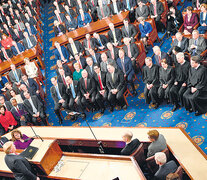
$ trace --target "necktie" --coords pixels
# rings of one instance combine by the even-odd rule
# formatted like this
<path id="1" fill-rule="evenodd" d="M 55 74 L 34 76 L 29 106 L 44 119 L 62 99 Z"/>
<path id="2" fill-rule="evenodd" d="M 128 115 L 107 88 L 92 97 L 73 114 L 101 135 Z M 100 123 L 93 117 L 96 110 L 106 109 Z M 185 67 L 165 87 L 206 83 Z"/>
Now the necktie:
<path id="1" fill-rule="evenodd" d="M 32 17 L 32 15 L 30 11 L 28 11 L 29 16 Z"/>
<path id="2" fill-rule="evenodd" d="M 88 48 L 90 49 L 91 48 L 90 41 L 91 40 L 87 40 L 88 42 Z"/>
<path id="3" fill-rule="evenodd" d="M 130 6 L 129 0 L 125 0 L 127 1 L 127 9 L 130 10 L 131 9 Z"/>
<path id="4" fill-rule="evenodd" d="M 94 61 L 94 63 L 98 63 L 97 62 L 95 55 L 93 56 L 92 57 Z"/>
<path id="5" fill-rule="evenodd" d="M 18 33 L 18 31 L 15 31 L 17 36 L 18 36 L 19 39 L 20 37 Z"/>
<path id="6" fill-rule="evenodd" d="M 91 0 L 93 6 L 94 6 L 94 2 L 95 1 Z"/>
<path id="7" fill-rule="evenodd" d="M 114 84 L 114 73 L 110 74 L 112 75 L 112 80 Z"/>
<path id="8" fill-rule="evenodd" d="M 30 103 L 32 107 L 34 113 L 36 114 L 37 112 L 37 110 L 33 103 L 32 98 L 30 102 Z"/>
<path id="9" fill-rule="evenodd" d="M 28 27 L 28 31 L 30 36 L 32 36 L 32 33 L 30 27 Z"/>
<path id="10" fill-rule="evenodd" d="M 62 79 L 65 86 L 66 84 L 66 82 L 64 76 L 62 74 Z"/>
<path id="11" fill-rule="evenodd" d="M 62 52 L 61 48 L 58 48 L 59 53 L 61 57 L 61 60 L 65 59 Z"/>
<path id="12" fill-rule="evenodd" d="M 159 61 L 160 67 L 161 65 L 161 58 L 159 54 L 158 56 Z"/>
<path id="13" fill-rule="evenodd" d="M 127 33 L 129 37 L 129 31 L 128 24 L 125 28 L 127 32 Z"/>
<path id="14" fill-rule="evenodd" d="M 117 15 L 118 13 L 117 3 L 115 1 L 113 4 L 114 8 L 114 11 Z"/>
<path id="15" fill-rule="evenodd" d="M 101 12 L 102 14 L 102 18 L 106 17 L 105 16 L 103 11 L 103 7 L 100 7 Z"/>
<path id="16" fill-rule="evenodd" d="M 62 23 L 62 21 L 58 13 L 57 17 L 60 23 Z"/>
<path id="17" fill-rule="evenodd" d="M 93 74 L 93 69 L 91 65 L 90 68 L 91 74 Z"/>
<path id="18" fill-rule="evenodd" d="M 19 108 L 17 106 L 16 109 L 19 114 L 20 114 Z"/>
<path id="19" fill-rule="evenodd" d="M 131 54 L 130 45 L 127 46 L 128 50 L 128 57 L 132 58 L 131 57 Z"/>
<path id="20" fill-rule="evenodd" d="M 20 25 L 18 23 L 18 28 L 20 32 L 21 30 Z"/>
<path id="21" fill-rule="evenodd" d="M 103 90 L 103 86 L 100 75 L 98 75 L 99 82 L 101 90 Z"/>
<path id="22" fill-rule="evenodd" d="M 84 20 L 84 15 L 81 14 L 81 18 L 83 22 Z M 84 24 L 85 24 L 85 23 L 84 22 Z"/>
<path id="23" fill-rule="evenodd" d="M 61 31 L 58 25 L 57 27 L 60 34 L 61 32 Z"/>
<path id="24" fill-rule="evenodd" d="M 196 48 L 194 48 L 193 51 L 192 55 L 195 56 L 196 54 Z M 195 40 L 195 47 L 197 44 L 197 40 Z"/>
<path id="25" fill-rule="evenodd" d="M 76 96 L 76 95 L 73 84 L 71 84 L 70 87 L 71 87 L 72 95 L 75 100 Z"/>
<path id="26" fill-rule="evenodd" d="M 26 83 L 27 87 L 29 87 L 29 85 L 28 81 L 24 82 Z"/>
<path id="27" fill-rule="evenodd" d="M 19 78 L 16 72 L 16 71 L 17 70 L 13 71 L 13 73 L 17 82 L 19 82 Z"/>
<path id="28" fill-rule="evenodd" d="M 98 39 L 100 46 L 103 46 L 101 42 L 100 38 Z"/>
<path id="29" fill-rule="evenodd" d="M 57 94 L 59 100 L 62 99 L 61 95 L 60 94 L 58 86 L 55 86 Z"/>
<path id="30" fill-rule="evenodd" d="M 31 47 L 32 49 L 32 44 L 29 38 L 26 38 L 29 50 Z"/>
<path id="31" fill-rule="evenodd" d="M 197 0 L 197 4 L 196 2 L 197 6 L 197 9 L 199 9 L 199 3 L 200 5 L 199 0 Z"/>
<path id="32" fill-rule="evenodd" d="M 116 35 L 115 31 L 116 30 L 112 31 L 113 36 L 114 40 L 114 43 L 117 43 Z"/>
<path id="33" fill-rule="evenodd" d="M 9 31 L 9 29 L 7 29 L 7 32 L 11 38 L 11 35 Z"/>
<path id="34" fill-rule="evenodd" d="M 76 54 L 78 54 L 78 52 L 74 43 L 72 43 L 71 46 L 74 56 Z"/>
<path id="35" fill-rule="evenodd" d="M 80 61 L 80 59 L 78 62 L 81 70 L 82 69 L 83 69 L 82 65 Z"/>
<path id="36" fill-rule="evenodd" d="M 112 49 L 111 54 L 113 60 L 114 58 L 114 53 Z"/>
<path id="37" fill-rule="evenodd" d="M 155 2 L 154 9 L 154 15 L 157 15 L 156 7 L 156 3 Z"/>
<path id="38" fill-rule="evenodd" d="M 87 79 L 85 79 L 85 88 L 87 91 Z"/>
<path id="39" fill-rule="evenodd" d="M 18 54 L 20 54 L 20 53 L 19 49 L 17 45 L 15 45 L 16 51 L 17 49 Z"/>
<path id="40" fill-rule="evenodd" d="M 124 74 L 126 73 L 124 64 L 124 60 L 125 59 L 121 60 L 121 62 Z"/>
<path id="41" fill-rule="evenodd" d="M 9 58 L 6 51 L 7 50 L 3 51 L 5 57 L 8 61 Z"/>

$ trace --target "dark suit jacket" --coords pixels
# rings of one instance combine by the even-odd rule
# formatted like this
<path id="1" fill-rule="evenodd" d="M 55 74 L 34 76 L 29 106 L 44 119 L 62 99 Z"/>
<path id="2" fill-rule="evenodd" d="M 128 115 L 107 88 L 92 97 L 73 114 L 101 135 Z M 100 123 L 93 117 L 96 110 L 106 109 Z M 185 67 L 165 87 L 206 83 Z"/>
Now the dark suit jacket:
<path id="1" fill-rule="evenodd" d="M 1 28 L 3 29 L 3 33 L 7 35 L 8 36 L 10 36 L 11 34 L 12 39 L 15 39 L 15 35 L 16 36 L 12 28 L 10 27 L 8 27 L 9 32 L 7 31 L 5 30 L 7 29 Z"/>
<path id="2" fill-rule="evenodd" d="M 118 57 L 118 53 L 119 49 L 115 47 L 113 48 L 114 50 L 114 56 L 115 56 L 114 60 L 116 61 L 119 56 Z M 108 49 L 107 53 L 107 57 L 111 59 L 113 59 L 110 51 Z"/>
<path id="3" fill-rule="evenodd" d="M 28 81 L 29 85 L 28 87 L 24 81 L 21 82 L 21 83 L 26 85 L 27 88 L 32 95 L 36 95 L 36 91 L 39 90 L 39 87 L 37 83 L 34 79 L 30 78 L 28 78 Z"/>
<path id="4" fill-rule="evenodd" d="M 23 31 L 26 31 L 29 35 L 33 36 L 31 35 L 36 35 L 37 33 L 37 32 L 36 28 L 32 25 L 30 25 L 30 29 L 31 33 L 30 35 L 29 28 L 25 28 L 25 30 Z"/>
<path id="5" fill-rule="evenodd" d="M 63 23 L 65 21 L 65 17 L 63 13 L 59 13 L 60 18 Z M 55 20 L 59 21 L 59 20 L 56 15 L 55 15 L 53 19 L 55 22 Z"/>
<path id="6" fill-rule="evenodd" d="M 142 6 L 142 10 L 139 5 L 138 8 L 137 6 L 135 13 L 136 20 L 138 17 L 142 17 L 147 18 L 149 15 L 150 14 L 149 9 L 147 5 Z"/>
<path id="7" fill-rule="evenodd" d="M 172 63 L 170 58 L 168 54 L 164 52 L 161 52 L 161 60 L 164 59 L 166 59 L 168 64 L 169 65 L 173 64 Z M 159 61 L 159 57 L 156 55 L 154 55 L 156 63 L 156 64 L 160 66 Z"/>
<path id="8" fill-rule="evenodd" d="M 207 13 L 205 19 L 204 21 L 203 19 L 204 13 L 202 11 L 200 14 L 200 22 L 201 26 L 203 23 L 207 24 Z"/>
<path id="9" fill-rule="evenodd" d="M 17 46 L 20 52 L 26 51 L 25 50 L 25 49 L 23 45 L 21 43 L 17 42 Z M 16 56 L 18 53 L 16 48 L 14 47 L 16 46 L 12 46 L 11 49 L 14 56 Z"/>
<path id="10" fill-rule="evenodd" d="M 197 0 L 192 0 L 192 6 L 193 8 L 197 8 Z M 207 0 L 199 0 L 200 5 L 204 3 L 205 5 L 207 2 Z"/>
<path id="11" fill-rule="evenodd" d="M 60 12 L 64 12 L 65 9 L 64 8 L 62 5 L 63 4 L 58 4 L 58 9 L 59 7 Z M 56 9 L 57 9 L 55 5 L 54 7 Z"/>
<path id="12" fill-rule="evenodd" d="M 84 13 L 88 12 L 88 8 L 85 3 L 82 3 L 82 8 L 84 12 Z M 76 7 L 76 11 L 78 15 L 80 14 L 79 11 L 80 7 L 77 3 Z"/>
<path id="13" fill-rule="evenodd" d="M 34 48 L 35 47 L 37 43 L 36 39 L 32 36 L 29 36 L 30 42 L 31 40 L 32 47 L 30 48 Z M 26 38 L 23 39 L 23 44 L 25 48 L 26 49 L 30 49 L 27 42 Z"/>
<path id="14" fill-rule="evenodd" d="M 24 36 L 22 31 L 18 31 L 18 34 L 20 35 L 16 35 L 15 33 L 14 37 L 13 41 L 14 40 L 17 42 L 24 39 Z"/>
<path id="15" fill-rule="evenodd" d="M 80 86 L 80 90 L 82 95 L 86 94 L 88 92 L 91 96 L 92 93 L 96 92 L 96 86 L 95 82 L 93 78 L 88 77 L 87 80 L 87 89 L 85 86 L 85 81 L 82 77 L 79 82 Z"/>
<path id="16" fill-rule="evenodd" d="M 9 73 L 9 77 L 11 82 L 13 83 L 17 82 L 13 72 L 12 69 Z M 19 79 L 21 82 L 22 73 L 23 72 L 19 69 L 16 69 L 16 72 Z"/>
<path id="17" fill-rule="evenodd" d="M 80 97 L 81 95 L 79 84 L 79 82 L 77 81 L 73 81 L 74 90 L 75 90 L 76 97 Z M 66 94 L 67 94 L 69 98 L 73 98 L 72 91 L 71 92 L 71 88 L 69 85 L 66 89 Z"/>
<path id="18" fill-rule="evenodd" d="M 125 74 L 127 75 L 127 79 L 130 80 L 132 80 L 133 76 L 134 76 L 134 72 L 131 59 L 129 57 L 125 56 L 124 59 Z M 117 64 L 121 71 L 122 70 L 124 72 L 123 66 L 122 65 L 121 60 L 119 57 L 117 60 Z"/>
<path id="19" fill-rule="evenodd" d="M 109 17 L 110 15 L 110 9 L 107 5 L 103 5 L 103 9 L 104 17 Z M 101 7 L 97 7 L 97 12 L 99 20 L 101 20 L 103 17 L 102 12 L 100 8 Z"/>
<path id="20" fill-rule="evenodd" d="M 24 116 L 26 119 L 27 115 L 26 117 L 27 113 L 28 112 L 26 112 L 22 103 L 18 104 L 19 113 L 14 106 L 13 108 L 12 106 L 11 112 L 17 122 L 21 122 L 20 121 L 21 116 Z"/>
<path id="21" fill-rule="evenodd" d="M 125 26 L 124 26 L 121 28 L 122 32 L 123 39 L 125 37 L 135 37 L 135 36 L 137 33 L 136 27 L 134 25 L 130 24 L 128 24 L 128 33 L 127 31 Z"/>
<path id="22" fill-rule="evenodd" d="M 91 56 L 90 56 L 92 59 L 94 63 L 96 63 L 100 64 L 102 60 L 101 59 L 101 54 L 99 53 L 95 53 L 95 57 Z M 96 61 L 98 62 L 95 62 Z"/>
<path id="23" fill-rule="evenodd" d="M 70 15 L 71 19 L 75 18 L 77 15 L 73 9 L 69 9 L 69 11 L 66 11 L 64 8 L 65 14 L 66 16 L 66 14 Z"/>
<path id="24" fill-rule="evenodd" d="M 116 2 L 117 6 L 118 13 L 123 10 L 123 4 L 119 1 Z M 116 14 L 114 8 L 113 2 L 110 4 L 111 12 L 114 16 Z"/>
<path id="25" fill-rule="evenodd" d="M 66 60 L 68 60 L 70 56 L 70 55 L 67 49 L 63 46 L 61 46 L 61 50 L 63 55 Z M 54 50 L 55 60 L 62 60 L 61 57 L 60 53 L 59 53 L 58 49 L 56 49 Z"/>
<path id="26" fill-rule="evenodd" d="M 70 0 L 70 4 L 69 5 L 68 0 L 64 0 L 65 4 L 70 7 L 71 7 L 71 8 L 76 6 L 77 4 L 77 2 L 72 0 Z"/>
<path id="27" fill-rule="evenodd" d="M 14 174 L 16 180 L 28 180 L 28 179 L 32 180 L 36 180 L 37 177 L 31 172 L 32 169 L 30 164 L 25 158 L 20 155 L 17 155 L 9 154 L 5 156 L 5 162 L 9 168 Z"/>
<path id="28" fill-rule="evenodd" d="M 87 65 L 86 60 L 84 57 L 80 56 L 80 62 L 82 66 L 82 67 L 84 70 Z M 73 63 L 74 64 L 78 61 L 74 60 Z"/>
<path id="29" fill-rule="evenodd" d="M 115 28 L 115 33 L 118 44 L 119 45 L 123 44 L 121 43 L 122 35 L 121 30 L 117 28 Z M 114 40 L 113 35 L 111 30 L 109 30 L 108 33 L 109 42 L 114 43 Z"/>
<path id="30" fill-rule="evenodd" d="M 141 142 L 137 139 L 132 140 L 129 144 L 125 144 L 127 145 L 121 150 L 121 155 L 130 155 L 139 147 L 140 143 Z"/>
<path id="31" fill-rule="evenodd" d="M 63 79 L 61 75 L 59 74 L 57 77 L 58 83 L 63 83 Z M 65 77 L 70 76 L 72 74 L 65 72 Z"/>
<path id="32" fill-rule="evenodd" d="M 12 108 L 12 105 L 10 101 L 5 101 L 6 108 L 9 112 Z"/>
<path id="33" fill-rule="evenodd" d="M 10 49 L 6 49 L 6 52 L 9 58 L 12 58 L 13 56 L 12 51 Z M 2 61 L 6 61 L 7 60 L 6 57 L 5 57 L 3 52 L 1 50 L 0 55 Z"/>
<path id="34" fill-rule="evenodd" d="M 39 99 L 38 100 L 37 96 L 31 96 L 31 98 L 35 107 L 37 110 L 37 112 L 43 112 L 43 106 Z M 23 103 L 25 109 L 32 117 L 33 113 L 34 115 L 32 107 L 29 101 L 27 100 L 29 99 L 25 99 Z"/>
<path id="35" fill-rule="evenodd" d="M 183 37 L 180 44 L 181 44 L 180 47 L 182 51 L 182 52 L 186 52 L 188 48 L 189 44 L 188 46 L 189 41 L 188 38 Z M 178 46 L 178 41 L 176 38 L 172 44 L 171 48 L 169 49 L 168 53 L 171 54 L 174 47 L 177 46 Z"/>
<path id="36" fill-rule="evenodd" d="M 90 38 L 90 48 L 92 49 L 96 48 L 95 47 L 94 41 L 93 38 Z M 88 40 L 86 39 L 83 40 L 83 45 L 84 49 L 87 48 L 89 48 L 88 45 Z"/>
<path id="37" fill-rule="evenodd" d="M 66 88 L 64 84 L 60 83 L 58 83 L 58 86 L 61 97 L 65 100 L 67 99 Z M 57 93 L 55 86 L 52 86 L 50 89 L 51 95 L 55 103 L 58 104 L 59 99 Z"/>
<path id="38" fill-rule="evenodd" d="M 107 40 L 106 36 L 102 35 L 99 35 L 100 37 L 101 44 L 100 44 L 98 40 L 95 38 L 94 37 L 94 42 L 96 47 L 101 47 L 101 45 L 102 43 L 103 47 L 104 45 L 106 49 L 106 45 L 108 42 L 108 38 Z"/>
<path id="39" fill-rule="evenodd" d="M 29 19 L 26 19 L 25 17 L 25 24 L 26 22 L 29 23 L 31 25 L 36 25 L 37 22 L 36 21 L 33 17 L 29 17 Z"/>
<path id="40" fill-rule="evenodd" d="M 3 147 L 2 144 L 3 146 L 6 142 L 10 141 L 5 137 L 1 137 L 0 139 L 1 143 L 0 144 L 0 148 L 4 148 Z"/>
<path id="41" fill-rule="evenodd" d="M 204 37 L 198 37 L 196 45 L 197 46 L 196 53 L 198 55 L 199 55 L 204 51 L 206 50 L 206 41 Z M 195 46 L 195 39 L 190 39 L 189 41 L 189 45 L 188 50 L 190 53 L 191 55 L 193 53 L 193 49 L 190 49 L 191 45 L 194 44 Z"/>
<path id="42" fill-rule="evenodd" d="M 101 74 L 101 78 L 102 84 L 104 89 L 106 89 L 106 75 L 107 73 L 102 71 L 100 72 Z M 94 74 L 94 79 L 96 82 L 98 92 L 99 90 L 100 92 L 101 88 L 99 81 L 98 75 L 95 73 Z"/>
<path id="43" fill-rule="evenodd" d="M 69 29 L 72 28 L 76 29 L 78 25 L 77 22 L 78 21 L 74 18 L 72 19 L 71 19 L 70 23 L 66 18 L 65 23 L 66 28 L 68 31 L 72 31 Z"/>
<path id="44" fill-rule="evenodd" d="M 92 65 L 92 72 L 91 69 L 87 64 L 86 68 L 85 68 L 88 73 L 89 77 L 92 78 L 95 73 L 94 69 L 94 65 Z"/>
<path id="45" fill-rule="evenodd" d="M 129 0 L 130 8 L 137 6 L 136 5 L 136 1 L 134 0 Z M 127 4 L 126 0 L 124 0 L 122 1 L 123 5 L 123 8 L 126 9 L 127 9 Z M 128 10 L 129 10 L 129 9 L 128 8 Z"/>
<path id="46" fill-rule="evenodd" d="M 156 19 L 156 21 L 160 21 L 161 17 L 161 15 L 164 11 L 164 8 L 162 2 L 157 1 L 157 7 L 156 5 L 157 15 L 158 15 Z M 154 5 L 152 4 L 150 4 L 150 15 L 154 15 Z"/>
<path id="47" fill-rule="evenodd" d="M 78 52 L 78 53 L 82 53 L 84 51 L 83 47 L 79 41 L 74 41 L 74 43 Z M 74 57 L 74 54 L 71 47 L 71 46 L 70 42 L 67 46 L 68 49 L 71 55 Z"/>
<path id="48" fill-rule="evenodd" d="M 175 18 L 174 18 L 171 16 L 170 15 L 167 21 L 170 22 L 170 21 L 174 23 L 175 19 L 177 22 L 177 29 L 180 28 L 180 27 L 183 23 L 183 18 L 181 12 L 179 10 L 175 10 Z"/>
<path id="49" fill-rule="evenodd" d="M 87 2 L 88 8 L 89 9 L 90 9 L 92 14 L 93 13 L 96 11 L 96 7 L 98 6 L 98 1 L 97 0 L 93 0 L 94 4 L 94 7 L 93 5 L 91 1 L 92 0 L 90 0 Z"/>
<path id="50" fill-rule="evenodd" d="M 139 49 L 136 44 L 132 43 L 131 45 L 130 43 L 130 48 L 131 56 L 135 58 L 135 61 L 138 56 L 139 54 Z M 126 45 L 123 47 L 123 48 L 126 55 L 127 57 L 128 55 L 128 49 Z"/>
<path id="51" fill-rule="evenodd" d="M 61 24 L 57 27 L 58 26 L 54 26 L 54 30 L 55 36 L 56 36 L 60 35 L 58 34 L 62 32 L 64 35 L 66 32 L 66 28 Z M 60 31 L 58 30 L 60 29 Z M 59 26 L 59 29 L 58 28 Z"/>
<path id="52" fill-rule="evenodd" d="M 70 75 L 72 75 L 72 73 L 70 69 L 67 64 L 63 64 L 62 66 L 64 71 L 66 71 L 64 72 Z M 57 76 L 59 76 L 59 74 L 60 76 L 59 71 L 57 67 L 56 72 Z"/>
<path id="53" fill-rule="evenodd" d="M 159 167 L 158 171 L 155 173 L 155 179 L 160 180 L 165 180 L 167 175 L 170 173 L 174 173 L 177 169 L 178 168 L 176 164 L 172 159 L 171 161 L 170 161 Z"/>
<path id="54" fill-rule="evenodd" d="M 114 82 L 112 81 L 112 77 L 111 73 L 108 72 L 106 76 L 106 85 L 109 91 L 112 89 L 117 89 L 119 91 L 124 88 L 125 88 L 125 86 L 124 73 L 121 71 L 117 69 L 116 69 L 114 73 Z"/>

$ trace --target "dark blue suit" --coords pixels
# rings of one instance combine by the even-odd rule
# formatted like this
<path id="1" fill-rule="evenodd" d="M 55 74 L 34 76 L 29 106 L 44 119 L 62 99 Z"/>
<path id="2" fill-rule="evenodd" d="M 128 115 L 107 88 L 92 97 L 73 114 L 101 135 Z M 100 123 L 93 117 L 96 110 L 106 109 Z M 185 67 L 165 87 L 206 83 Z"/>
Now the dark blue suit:
<path id="1" fill-rule="evenodd" d="M 69 60 L 69 55 L 70 57 L 68 50 L 63 46 L 61 46 L 61 50 L 63 55 L 65 59 Z M 54 53 L 55 57 L 55 60 L 61 60 L 61 57 L 59 52 L 58 49 L 55 49 Z"/>
<path id="2" fill-rule="evenodd" d="M 144 26 L 141 24 L 139 24 L 139 28 L 141 33 L 141 38 L 146 37 L 146 34 L 150 33 L 152 31 L 152 27 L 150 23 L 146 22 L 144 22 Z"/>
<path id="3" fill-rule="evenodd" d="M 84 20 L 83 22 L 80 14 L 79 14 L 77 18 L 79 28 L 80 27 L 82 27 L 86 25 L 86 24 L 91 22 L 92 20 L 89 14 L 88 13 L 84 13 Z"/>
<path id="4" fill-rule="evenodd" d="M 3 76 L 2 77 L 2 81 L 3 85 L 8 82 L 7 78 Z M 5 87 L 3 86 L 2 86 L 1 82 L 0 84 L 0 91 L 1 93 L 1 89 Z"/>
<path id="5" fill-rule="evenodd" d="M 86 60 L 85 58 L 81 56 L 80 59 L 81 64 L 83 69 L 85 69 L 86 65 L 87 67 Z M 75 61 L 74 59 L 73 64 L 77 63 L 76 59 Z"/>
<path id="6" fill-rule="evenodd" d="M 26 85 L 27 87 L 27 88 L 31 94 L 32 95 L 37 95 L 36 92 L 38 89 L 39 91 L 39 87 L 35 80 L 31 78 L 28 78 L 28 80 L 29 86 L 27 86 L 25 82 L 22 81 L 21 83 Z"/>
<path id="7" fill-rule="evenodd" d="M 125 75 L 126 73 L 127 79 L 128 81 L 132 81 L 133 80 L 134 72 L 131 59 L 129 57 L 125 56 L 124 59 Z M 120 69 L 124 72 L 123 67 L 121 61 L 121 60 L 119 57 L 117 60 L 117 64 Z"/>
<path id="8" fill-rule="evenodd" d="M 37 33 L 37 31 L 35 27 L 31 25 L 30 26 L 30 27 L 32 35 L 36 35 Z M 25 28 L 25 31 L 29 34 L 30 34 L 27 28 Z"/>
<path id="9" fill-rule="evenodd" d="M 123 2 L 123 8 L 129 10 L 133 7 L 137 6 L 136 5 L 136 1 L 134 0 L 128 0 L 130 5 L 130 9 L 127 8 L 127 0 L 123 0 L 122 4 Z"/>
<path id="10" fill-rule="evenodd" d="M 25 51 L 25 49 L 23 45 L 21 43 L 17 42 L 17 46 L 20 52 L 21 52 Z M 17 48 L 16 50 L 15 46 L 12 46 L 11 49 L 14 56 L 18 55 Z"/>
<path id="11" fill-rule="evenodd" d="M 70 31 L 72 31 L 68 28 L 72 28 L 76 29 L 78 25 L 78 24 L 75 18 L 71 18 L 71 19 L 70 23 L 68 20 L 65 21 L 66 29 Z"/>
<path id="12" fill-rule="evenodd" d="M 207 13 L 204 21 L 203 18 L 203 12 L 201 12 L 200 15 L 200 25 L 202 25 L 204 23 L 207 25 Z M 200 34 L 205 34 L 205 33 L 207 30 L 207 26 L 206 26 L 202 26 L 198 27 L 198 30 Z"/>

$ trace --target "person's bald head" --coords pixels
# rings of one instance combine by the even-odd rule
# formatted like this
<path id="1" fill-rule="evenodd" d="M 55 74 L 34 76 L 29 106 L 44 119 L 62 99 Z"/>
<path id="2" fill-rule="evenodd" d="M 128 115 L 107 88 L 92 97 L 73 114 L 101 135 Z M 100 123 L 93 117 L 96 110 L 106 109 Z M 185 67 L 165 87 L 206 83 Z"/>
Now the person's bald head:
<path id="1" fill-rule="evenodd" d="M 130 131 L 126 131 L 122 136 L 123 141 L 126 142 L 130 142 L 133 136 L 133 133 Z"/>
<path id="2" fill-rule="evenodd" d="M 6 154 L 15 153 L 16 151 L 15 145 L 14 145 L 12 141 L 10 141 L 6 142 L 3 146 L 3 149 Z"/>

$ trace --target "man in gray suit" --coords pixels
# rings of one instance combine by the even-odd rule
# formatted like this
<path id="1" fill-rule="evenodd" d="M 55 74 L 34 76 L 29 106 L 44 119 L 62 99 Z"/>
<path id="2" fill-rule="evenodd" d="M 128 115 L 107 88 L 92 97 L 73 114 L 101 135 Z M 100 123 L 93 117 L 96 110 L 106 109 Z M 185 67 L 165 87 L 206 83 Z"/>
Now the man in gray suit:
<path id="1" fill-rule="evenodd" d="M 148 150 L 147 157 L 150 157 L 154 155 L 155 153 L 160 152 L 167 148 L 166 140 L 165 139 L 163 135 L 162 134 L 158 134 L 160 133 L 156 130 L 151 130 L 147 133 L 148 135 L 148 137 L 151 142 L 152 143 L 148 146 Z"/>
<path id="2" fill-rule="evenodd" d="M 11 71 L 9 73 L 9 78 L 13 85 L 13 86 L 17 86 L 20 85 L 21 77 L 22 77 L 22 73 L 21 69 L 16 69 L 15 65 L 13 64 L 10 65 Z"/>
<path id="3" fill-rule="evenodd" d="M 206 43 L 204 37 L 199 37 L 199 32 L 198 30 L 194 30 L 192 33 L 192 39 L 190 39 L 189 44 L 188 50 L 192 56 L 200 56 L 201 53 L 206 50 Z"/>
<path id="4" fill-rule="evenodd" d="M 18 30 L 19 31 L 24 31 L 25 27 L 23 23 L 18 21 L 18 19 L 15 19 L 14 21 L 15 23 L 14 28 Z"/>
<path id="5" fill-rule="evenodd" d="M 100 67 L 102 72 L 108 72 L 107 67 L 108 64 L 113 64 L 113 65 L 117 70 L 117 66 L 116 61 L 110 58 L 107 58 L 107 56 L 105 52 L 101 54 L 101 58 L 102 62 L 100 63 Z"/>
<path id="6" fill-rule="evenodd" d="M 112 3 L 110 5 L 111 11 L 113 15 L 121 13 L 122 9 L 123 11 L 123 6 L 121 2 L 118 0 L 112 0 Z"/>
<path id="7" fill-rule="evenodd" d="M 5 162 L 8 167 L 13 173 L 16 180 L 24 180 L 28 179 L 33 180 L 39 180 L 41 179 L 32 173 L 32 168 L 29 162 L 25 158 L 20 155 L 16 155 L 16 150 L 15 146 L 12 141 L 8 141 L 10 142 L 6 142 L 3 146 L 3 149 L 6 154 L 5 158 Z"/>
<path id="8" fill-rule="evenodd" d="M 87 57 L 86 60 L 87 64 L 86 68 L 85 68 L 88 73 L 89 77 L 92 78 L 93 77 L 95 72 L 94 71 L 94 65 L 93 61 L 91 57 Z"/>
<path id="9" fill-rule="evenodd" d="M 44 110 L 43 105 L 37 97 L 37 96 L 33 95 L 35 96 L 29 96 L 31 95 L 27 92 L 24 92 L 24 95 L 26 99 L 24 100 L 23 104 L 26 110 L 32 118 L 31 117 L 32 122 L 36 125 L 40 125 L 40 123 L 38 121 L 39 117 L 42 120 L 45 126 L 47 125 L 46 121 L 45 117 L 46 118 Z"/>
<path id="10" fill-rule="evenodd" d="M 177 169 L 178 167 L 175 162 L 176 161 L 170 160 L 172 161 L 167 162 L 167 158 L 165 153 L 163 152 L 159 152 L 155 154 L 155 158 L 156 164 L 160 165 L 158 170 L 155 174 L 154 176 L 156 180 L 165 180 L 167 175 L 170 173 L 174 173 Z"/>
<path id="11" fill-rule="evenodd" d="M 120 29 L 118 28 L 114 28 L 114 24 L 112 23 L 110 23 L 109 25 L 110 31 L 109 29 L 108 34 L 109 42 L 111 42 L 114 46 L 118 46 L 122 45 L 121 38 L 122 40 L 122 34 Z"/>
<path id="12" fill-rule="evenodd" d="M 98 3 L 99 7 L 97 7 L 97 12 L 99 20 L 104 19 L 110 16 L 110 8 L 105 4 L 104 6 L 102 0 L 98 0 Z"/>
<path id="13" fill-rule="evenodd" d="M 26 49 L 30 49 L 35 47 L 37 43 L 37 42 L 34 36 L 29 36 L 27 32 L 25 31 L 23 34 L 25 38 L 23 40 L 23 44 L 25 48 Z"/>
<path id="14" fill-rule="evenodd" d="M 124 26 L 120 29 L 122 30 L 122 34 L 123 38 L 127 37 L 130 38 L 131 42 L 135 42 L 136 41 L 135 38 L 136 34 L 138 33 L 136 27 L 134 25 L 130 24 L 129 23 L 128 19 L 126 19 L 128 18 L 124 19 L 123 24 L 124 22 Z"/>
<path id="15" fill-rule="evenodd" d="M 172 54 L 172 51 L 175 46 L 177 46 L 181 48 L 182 52 L 186 52 L 188 48 L 188 41 L 189 43 L 188 38 L 183 37 L 182 33 L 181 32 L 177 32 L 175 36 L 176 36 L 176 38 L 172 44 L 171 48 L 168 50 L 168 54 Z"/>
<path id="16" fill-rule="evenodd" d="M 149 9 L 147 5 L 144 5 L 146 4 L 142 1 L 144 0 L 139 0 L 137 1 L 138 5 L 138 6 L 135 11 L 135 16 L 137 20 L 140 16 L 141 17 L 148 18 L 148 17 L 150 13 L 149 14 Z"/>
<path id="17" fill-rule="evenodd" d="M 86 34 L 85 37 L 85 39 L 83 41 L 83 46 L 85 50 L 86 55 L 89 55 L 89 49 L 94 49 L 95 47 L 94 41 L 93 38 L 92 39 L 90 34 Z"/>

